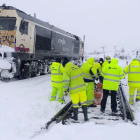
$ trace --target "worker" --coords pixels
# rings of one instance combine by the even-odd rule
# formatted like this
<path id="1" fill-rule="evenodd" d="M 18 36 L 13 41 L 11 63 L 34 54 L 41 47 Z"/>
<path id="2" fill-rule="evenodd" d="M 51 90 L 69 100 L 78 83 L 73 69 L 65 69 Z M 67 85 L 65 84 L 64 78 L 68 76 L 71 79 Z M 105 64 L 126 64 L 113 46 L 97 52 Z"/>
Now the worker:
<path id="1" fill-rule="evenodd" d="M 98 64 L 99 62 L 102 68 L 103 62 L 104 64 L 104 59 L 102 58 L 100 58 Z"/>
<path id="2" fill-rule="evenodd" d="M 124 75 L 122 67 L 118 65 L 118 59 L 114 58 L 111 61 L 111 63 L 107 65 L 103 68 L 101 73 L 104 79 L 103 80 L 103 96 L 101 102 L 101 112 L 104 113 L 105 111 L 107 98 L 110 93 L 111 95 L 111 108 L 113 113 L 117 113 L 118 112 L 117 108 L 116 95 L 119 87 L 119 83 L 120 79 L 123 79 L 124 77 Z"/>
<path id="3" fill-rule="evenodd" d="M 100 83 L 103 83 L 103 77 L 101 75 L 102 66 L 104 62 L 103 58 L 100 58 L 98 62 L 94 64 L 97 69 L 97 73 L 99 78 Z"/>
<path id="4" fill-rule="evenodd" d="M 106 59 L 103 64 L 102 67 L 104 67 L 111 62 L 111 57 L 109 56 L 107 56 Z"/>
<path id="5" fill-rule="evenodd" d="M 63 84 L 63 71 L 64 69 L 62 63 L 61 65 L 61 60 L 60 58 L 56 58 L 56 61 L 51 63 L 53 64 L 50 66 L 51 74 L 51 80 L 52 90 L 51 97 L 51 101 L 55 101 L 56 99 L 57 93 L 59 90 L 58 100 L 60 103 L 64 103 L 64 99 Z"/>
<path id="6" fill-rule="evenodd" d="M 135 91 L 137 90 L 136 102 L 140 101 L 140 64 L 138 60 L 139 59 L 134 58 L 131 63 L 124 68 L 124 73 L 127 74 L 128 74 L 128 78 L 129 94 L 129 104 L 132 105 L 134 104 L 134 99 Z"/>
<path id="7" fill-rule="evenodd" d="M 65 96 L 67 93 L 67 91 L 69 91 L 71 99 L 73 104 L 73 108 L 74 116 L 71 118 L 74 119 L 76 122 L 78 119 L 78 113 L 79 101 L 80 103 L 81 104 L 84 116 L 84 121 L 88 121 L 87 110 L 87 102 L 86 89 L 84 81 L 82 75 L 81 69 L 77 66 L 73 64 L 66 58 L 65 59 L 63 65 L 64 66 L 63 81 L 63 88 Z"/>
<path id="8" fill-rule="evenodd" d="M 82 70 L 82 74 L 86 87 L 87 101 L 88 107 L 96 107 L 96 105 L 93 105 L 94 95 L 94 89 L 95 83 L 94 85 L 95 78 L 96 80 L 98 76 L 97 74 L 97 70 L 95 66 L 94 65 L 94 58 L 90 58 L 82 65 L 81 70 Z"/>

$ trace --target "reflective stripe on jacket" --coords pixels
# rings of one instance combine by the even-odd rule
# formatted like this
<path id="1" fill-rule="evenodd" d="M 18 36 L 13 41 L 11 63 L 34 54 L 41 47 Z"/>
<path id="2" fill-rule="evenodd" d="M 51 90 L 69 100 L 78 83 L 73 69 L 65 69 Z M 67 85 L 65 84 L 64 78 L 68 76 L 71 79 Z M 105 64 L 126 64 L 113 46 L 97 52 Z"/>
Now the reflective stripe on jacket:
<path id="1" fill-rule="evenodd" d="M 86 89 L 85 84 L 83 79 L 81 70 L 78 66 L 74 65 L 73 64 L 69 62 L 69 63 L 66 64 L 64 69 L 63 78 L 63 89 L 64 91 L 68 91 L 69 89 L 70 94 L 77 93 L 83 91 L 87 90 Z"/>
<path id="2" fill-rule="evenodd" d="M 103 89 L 110 90 L 112 90 L 117 91 L 119 86 L 119 83 L 120 79 L 124 78 L 124 75 L 122 67 L 118 65 L 118 59 L 113 58 L 111 61 L 111 63 L 105 66 L 102 70 L 101 75 L 104 77 L 103 82 Z"/>
<path id="3" fill-rule="evenodd" d="M 126 66 L 124 70 L 124 73 L 127 74 L 128 74 L 128 85 L 134 87 L 140 87 L 140 65 L 139 61 L 133 61 L 129 64 L 131 65 Z"/>
<path id="4" fill-rule="evenodd" d="M 63 68 L 62 64 L 55 62 L 54 61 L 50 67 L 51 73 L 51 85 L 55 87 L 63 87 L 63 72 L 64 68 Z"/>

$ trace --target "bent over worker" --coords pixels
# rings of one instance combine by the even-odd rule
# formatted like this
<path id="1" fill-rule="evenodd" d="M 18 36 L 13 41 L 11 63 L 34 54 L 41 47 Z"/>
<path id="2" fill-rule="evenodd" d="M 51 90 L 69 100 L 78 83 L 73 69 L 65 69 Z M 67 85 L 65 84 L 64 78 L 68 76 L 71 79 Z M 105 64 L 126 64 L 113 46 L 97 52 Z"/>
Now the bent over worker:
<path id="1" fill-rule="evenodd" d="M 98 77 L 97 74 L 97 70 L 95 66 L 93 65 L 94 63 L 94 58 L 90 58 L 86 61 L 87 62 L 83 64 L 81 68 L 82 72 L 82 74 L 86 87 L 87 101 L 88 107 L 96 107 L 96 105 L 93 105 L 94 93 L 94 85 L 95 87 L 94 82 L 97 77 Z"/>
<path id="2" fill-rule="evenodd" d="M 63 89 L 65 93 L 69 90 L 71 99 L 73 104 L 73 110 L 74 114 L 73 118 L 74 120 L 78 120 L 78 112 L 79 102 L 81 103 L 83 111 L 84 116 L 84 120 L 87 121 L 88 121 L 87 110 L 87 102 L 86 89 L 82 75 L 81 69 L 77 66 L 72 64 L 73 63 L 68 62 L 68 60 L 67 58 L 67 62 L 63 63 L 64 68 L 63 79 Z"/>
<path id="3" fill-rule="evenodd" d="M 98 60 L 100 61 L 94 64 L 97 69 L 97 73 L 99 78 L 100 83 L 103 83 L 103 77 L 101 75 L 102 66 L 104 62 L 103 58 L 101 58 Z"/>
<path id="4" fill-rule="evenodd" d="M 117 109 L 116 95 L 119 87 L 119 83 L 120 79 L 123 79 L 124 77 L 124 75 L 122 67 L 118 65 L 118 59 L 113 58 L 111 61 L 111 63 L 107 65 L 103 68 L 101 73 L 104 78 L 103 81 L 103 97 L 101 103 L 101 112 L 103 112 L 104 114 L 105 111 L 107 98 L 110 93 L 111 95 L 111 108 L 113 113 L 117 113 L 118 112 Z"/>
<path id="5" fill-rule="evenodd" d="M 128 74 L 128 78 L 129 94 L 129 104 L 133 105 L 134 103 L 134 98 L 135 90 L 137 90 L 136 102 L 140 101 L 140 64 L 138 60 L 139 59 L 134 58 L 136 59 L 133 59 L 131 63 L 129 64 L 131 65 L 126 66 L 124 70 L 124 73 L 127 74 Z"/>
<path id="6" fill-rule="evenodd" d="M 62 103 L 64 102 L 64 98 L 63 85 L 63 71 L 64 69 L 62 63 L 61 65 L 61 60 L 60 58 L 56 58 L 56 62 L 52 62 L 52 65 L 50 66 L 51 74 L 51 80 L 52 90 L 51 97 L 51 101 L 55 101 L 56 99 L 57 92 L 59 91 L 58 100 L 61 104 Z"/>

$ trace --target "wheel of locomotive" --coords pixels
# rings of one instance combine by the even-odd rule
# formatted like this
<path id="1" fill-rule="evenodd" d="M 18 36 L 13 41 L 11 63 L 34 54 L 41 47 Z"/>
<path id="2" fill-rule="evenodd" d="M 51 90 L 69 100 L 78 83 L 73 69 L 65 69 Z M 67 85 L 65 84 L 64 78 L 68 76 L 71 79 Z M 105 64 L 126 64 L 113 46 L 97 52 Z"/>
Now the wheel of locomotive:
<path id="1" fill-rule="evenodd" d="M 19 79 L 17 80 L 22 80 L 23 78 L 23 76 L 19 75 L 15 76 L 15 78 Z"/>
<path id="2" fill-rule="evenodd" d="M 41 72 L 40 71 L 41 64 L 38 62 L 36 66 L 37 70 L 36 71 L 36 75 L 39 76 L 40 76 Z"/>
<path id="3" fill-rule="evenodd" d="M 10 70 L 2 69 L 1 72 L 1 80 L 3 81 L 7 81 L 7 83 L 10 79 L 10 77 L 13 78 L 11 76 L 13 75 L 8 71 Z"/>
<path id="4" fill-rule="evenodd" d="M 36 77 L 37 73 L 36 75 L 36 72 L 32 72 L 31 75 L 31 77 Z"/>
<path id="5" fill-rule="evenodd" d="M 30 63 L 28 63 L 24 65 L 24 74 L 25 78 L 31 78 L 32 76 L 31 70 L 31 66 Z"/>
<path id="6" fill-rule="evenodd" d="M 45 73 L 41 73 L 40 75 L 43 76 L 41 75 L 45 75 Z"/>
<path id="7" fill-rule="evenodd" d="M 31 78 L 32 76 L 32 74 L 30 72 L 26 74 L 26 78 Z"/>
<path id="8" fill-rule="evenodd" d="M 43 63 L 45 62 L 41 62 L 40 65 L 40 75 L 45 75 L 44 71 L 44 67 Z"/>
<path id="9" fill-rule="evenodd" d="M 40 76 L 41 74 L 40 70 L 37 70 L 37 74 L 35 75 Z"/>

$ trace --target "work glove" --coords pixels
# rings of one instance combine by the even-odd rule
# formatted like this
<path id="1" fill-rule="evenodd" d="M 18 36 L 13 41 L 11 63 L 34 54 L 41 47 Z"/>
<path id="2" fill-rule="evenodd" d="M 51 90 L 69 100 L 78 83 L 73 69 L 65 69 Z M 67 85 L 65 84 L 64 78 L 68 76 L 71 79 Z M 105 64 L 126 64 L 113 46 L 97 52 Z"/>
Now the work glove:
<path id="1" fill-rule="evenodd" d="M 64 96 L 67 96 L 68 94 L 68 92 L 66 91 L 64 91 Z"/>
<path id="2" fill-rule="evenodd" d="M 98 81 L 99 78 L 98 77 L 94 80 Z"/>

